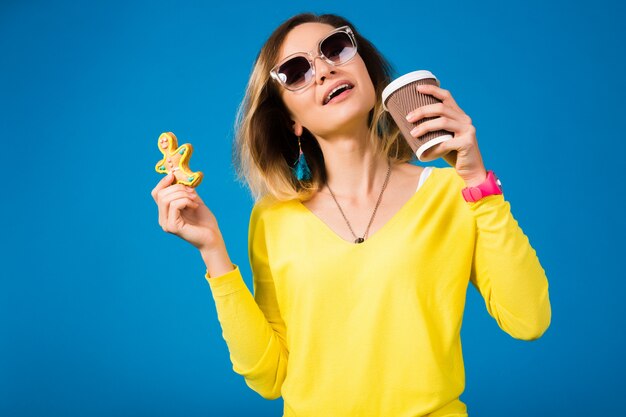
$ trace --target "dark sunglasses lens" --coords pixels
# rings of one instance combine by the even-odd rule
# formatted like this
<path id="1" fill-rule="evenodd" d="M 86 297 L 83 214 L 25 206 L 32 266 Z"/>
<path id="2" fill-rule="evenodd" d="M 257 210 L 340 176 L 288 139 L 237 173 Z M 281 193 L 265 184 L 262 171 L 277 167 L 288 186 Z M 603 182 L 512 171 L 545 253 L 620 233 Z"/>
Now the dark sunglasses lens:
<path id="1" fill-rule="evenodd" d="M 297 88 L 307 83 L 311 79 L 312 75 L 311 67 L 309 61 L 303 57 L 294 57 L 281 65 L 278 70 L 278 75 L 286 86 L 290 88 Z"/>
<path id="2" fill-rule="evenodd" d="M 346 62 L 354 56 L 356 52 L 356 47 L 347 33 L 343 32 L 337 32 L 324 40 L 321 45 L 321 51 L 324 55 L 326 57 L 337 64 L 340 64 Z"/>

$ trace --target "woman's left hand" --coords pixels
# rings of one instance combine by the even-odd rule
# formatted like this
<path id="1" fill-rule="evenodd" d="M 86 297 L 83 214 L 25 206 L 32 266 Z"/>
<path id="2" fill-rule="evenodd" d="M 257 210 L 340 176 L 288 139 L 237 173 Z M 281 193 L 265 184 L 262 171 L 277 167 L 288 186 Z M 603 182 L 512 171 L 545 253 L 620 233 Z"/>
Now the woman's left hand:
<path id="1" fill-rule="evenodd" d="M 454 133 L 454 137 L 427 150 L 424 155 L 433 159 L 441 157 L 454 168 L 463 179 L 467 186 L 474 186 L 483 182 L 487 175 L 478 146 L 476 136 L 476 130 L 471 119 L 456 103 L 449 91 L 433 85 L 420 85 L 417 90 L 423 94 L 430 94 L 443 102 L 423 106 L 407 114 L 407 121 L 414 123 L 426 117 L 437 117 L 436 119 L 425 121 L 414 128 L 411 132 L 412 137 L 419 137 L 430 131 L 445 130 Z"/>

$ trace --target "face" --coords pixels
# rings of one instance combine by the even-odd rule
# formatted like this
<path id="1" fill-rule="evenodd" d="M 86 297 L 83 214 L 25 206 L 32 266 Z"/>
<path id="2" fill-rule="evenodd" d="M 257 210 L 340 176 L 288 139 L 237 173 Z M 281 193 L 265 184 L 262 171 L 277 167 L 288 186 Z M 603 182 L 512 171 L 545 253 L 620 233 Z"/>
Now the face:
<path id="1" fill-rule="evenodd" d="M 368 115 L 375 105 L 375 90 L 363 60 L 358 53 L 352 59 L 343 65 L 335 66 L 319 58 L 314 58 L 315 74 L 313 82 L 302 90 L 290 91 L 279 85 L 281 96 L 294 122 L 294 133 L 299 136 L 305 127 L 316 136 L 326 137 L 343 131 L 354 132 L 356 128 L 367 128 Z M 319 41 L 335 28 L 331 25 L 318 23 L 306 23 L 297 26 L 289 32 L 281 47 L 277 63 L 293 53 L 311 51 L 315 57 Z M 347 83 L 351 88 L 327 101 L 330 93 L 338 86 Z"/>

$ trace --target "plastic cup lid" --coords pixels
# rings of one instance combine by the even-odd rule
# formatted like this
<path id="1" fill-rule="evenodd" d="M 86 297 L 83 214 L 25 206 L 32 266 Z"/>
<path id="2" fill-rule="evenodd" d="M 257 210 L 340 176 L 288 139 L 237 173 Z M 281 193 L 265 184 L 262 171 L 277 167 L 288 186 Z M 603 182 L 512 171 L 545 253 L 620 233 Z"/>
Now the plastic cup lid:
<path id="1" fill-rule="evenodd" d="M 438 86 L 440 86 L 440 82 L 430 71 L 424 70 L 417 70 L 419 71 L 414 71 L 401 76 L 392 81 L 382 92 L 383 107 L 387 112 L 386 102 L 389 96 L 394 92 L 400 88 L 412 82 L 417 81 L 422 79 L 431 78 L 436 80 Z"/>

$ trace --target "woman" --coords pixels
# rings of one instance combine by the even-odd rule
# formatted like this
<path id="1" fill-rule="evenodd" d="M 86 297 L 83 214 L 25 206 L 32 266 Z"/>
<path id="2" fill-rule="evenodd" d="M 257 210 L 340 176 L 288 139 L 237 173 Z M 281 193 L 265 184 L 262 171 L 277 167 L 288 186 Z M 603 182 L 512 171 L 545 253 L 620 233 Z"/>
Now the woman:
<path id="1" fill-rule="evenodd" d="M 249 251 L 254 283 L 254 297 L 246 286 L 237 265 L 230 262 L 216 219 L 195 191 L 164 178 L 153 191 L 162 228 L 192 243 L 200 250 L 233 366 L 251 388 L 267 399 L 284 398 L 284 416 L 467 416 L 466 405 L 458 399 L 465 386 L 460 334 L 466 290 L 470 280 L 480 291 L 499 326 L 513 337 L 528 340 L 540 337 L 549 325 L 551 316 L 547 279 L 532 247 L 512 216 L 510 206 L 483 165 L 471 120 L 458 106 L 448 91 L 430 85 L 421 90 L 443 101 L 414 111 L 409 117 L 413 122 L 427 118 L 413 133 L 416 137 L 441 128 L 454 133 L 454 138 L 433 148 L 429 157 L 443 157 L 451 168 L 418 167 L 409 163 L 415 156 L 381 107 L 380 93 L 390 80 L 389 64 L 352 24 L 339 16 L 303 14 L 293 17 L 277 28 L 260 51 L 239 113 L 235 161 L 256 199 L 250 218 Z M 465 187 L 479 187 L 486 196 L 479 195 Z"/>

